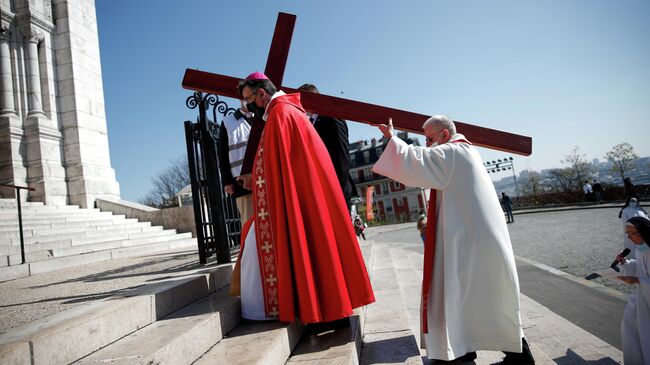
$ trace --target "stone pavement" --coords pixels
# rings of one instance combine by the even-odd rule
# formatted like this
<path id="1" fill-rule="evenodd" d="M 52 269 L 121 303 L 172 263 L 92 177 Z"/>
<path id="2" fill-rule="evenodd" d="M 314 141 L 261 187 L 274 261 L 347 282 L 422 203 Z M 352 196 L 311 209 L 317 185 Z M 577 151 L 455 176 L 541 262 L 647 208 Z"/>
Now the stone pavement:
<path id="1" fill-rule="evenodd" d="M 0 283 L 0 320 L 3 332 L 11 332 L 11 328 L 60 311 L 90 303 L 102 298 L 129 293 L 140 289 L 144 285 L 155 283 L 174 277 L 182 278 L 188 276 L 193 272 L 210 270 L 211 266 L 203 267 L 199 265 L 196 253 L 192 251 L 180 251 L 173 253 L 156 255 L 95 264 Z M 375 239 L 372 282 L 379 302 L 367 307 L 364 342 L 361 363 L 372 363 L 426 363 L 417 347 L 419 328 L 418 313 L 422 255 L 414 224 L 409 224 L 368 228 L 367 237 Z M 613 346 L 600 339 L 550 310 L 539 301 L 524 293 L 522 297 L 522 311 L 526 334 L 533 344 L 538 363 L 579 364 L 594 362 L 601 364 L 613 364 L 622 362 L 621 352 Z M 476 364 L 487 364 L 500 360 L 501 354 L 493 352 L 480 352 Z M 553 274 L 548 270 L 532 270 L 532 277 L 542 278 Z M 391 353 L 387 345 L 405 350 Z M 415 240 L 411 240 L 406 232 L 414 231 Z M 520 222 L 510 226 L 511 235 Z M 391 234 L 399 235 L 399 240 L 390 239 Z M 536 216 L 546 219 L 544 213 Z M 515 216 L 518 221 L 525 216 Z"/>

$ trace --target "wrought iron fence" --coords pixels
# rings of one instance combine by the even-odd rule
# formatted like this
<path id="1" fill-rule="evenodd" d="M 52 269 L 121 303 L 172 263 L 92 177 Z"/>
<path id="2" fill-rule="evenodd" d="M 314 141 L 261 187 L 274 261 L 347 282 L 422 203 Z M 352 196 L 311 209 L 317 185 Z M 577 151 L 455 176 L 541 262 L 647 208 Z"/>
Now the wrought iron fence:
<path id="1" fill-rule="evenodd" d="M 200 263 L 205 264 L 210 257 L 216 255 L 218 263 L 226 263 L 231 261 L 232 253 L 240 248 L 241 222 L 234 198 L 227 196 L 224 192 L 219 173 L 219 157 L 221 153 L 228 153 L 227 146 L 219 146 L 219 126 L 223 117 L 235 112 L 235 109 L 230 107 L 215 95 L 196 92 L 186 100 L 186 106 L 191 109 L 198 109 L 199 114 L 196 123 L 185 121 L 185 130 L 188 161 L 192 190 L 192 197 L 195 219 Z M 212 119 L 207 118 L 210 111 Z"/>

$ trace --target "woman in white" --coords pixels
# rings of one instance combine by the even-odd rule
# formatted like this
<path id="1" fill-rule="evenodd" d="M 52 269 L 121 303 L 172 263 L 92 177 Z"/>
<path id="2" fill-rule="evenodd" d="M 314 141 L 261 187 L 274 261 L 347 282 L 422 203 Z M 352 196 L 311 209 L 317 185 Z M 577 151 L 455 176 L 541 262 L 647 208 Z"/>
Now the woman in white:
<path id="1" fill-rule="evenodd" d="M 632 218 L 637 216 L 640 217 L 649 218 L 645 210 L 641 207 L 636 198 L 630 198 L 629 205 L 622 209 L 618 217 L 621 218 L 624 230 L 627 224 L 627 221 Z M 636 247 L 634 243 L 631 241 L 626 232 L 624 232 L 624 248 L 628 248 L 632 251 L 627 257 L 631 259 L 635 258 L 635 251 Z"/>
<path id="2" fill-rule="evenodd" d="M 650 240 L 650 220 L 643 217 L 633 217 L 626 222 L 626 233 L 630 239 L 636 246 L 636 259 L 629 260 L 618 255 L 617 260 L 623 264 L 620 279 L 631 285 L 636 285 L 636 291 L 631 295 L 625 310 L 621 326 L 624 360 L 624 364 L 635 365 L 650 365 L 650 276 L 649 272 L 650 264 L 650 248 L 648 244 Z"/>

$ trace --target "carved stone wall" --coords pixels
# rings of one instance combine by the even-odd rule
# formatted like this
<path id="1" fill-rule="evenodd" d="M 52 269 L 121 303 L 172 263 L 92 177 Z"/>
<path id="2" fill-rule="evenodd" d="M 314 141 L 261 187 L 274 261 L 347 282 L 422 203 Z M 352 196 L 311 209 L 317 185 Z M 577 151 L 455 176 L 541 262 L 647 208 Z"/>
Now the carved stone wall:
<path id="1" fill-rule="evenodd" d="M 2 16 L 2 26 L 0 36 L 0 184 L 27 185 L 36 189 L 25 198 L 31 201 L 42 201 L 48 204 L 74 204 L 90 208 L 97 197 L 119 197 L 119 186 L 110 163 L 94 0 L 0 0 L 0 12 Z M 14 197 L 13 189 L 0 188 L 0 197 Z"/>

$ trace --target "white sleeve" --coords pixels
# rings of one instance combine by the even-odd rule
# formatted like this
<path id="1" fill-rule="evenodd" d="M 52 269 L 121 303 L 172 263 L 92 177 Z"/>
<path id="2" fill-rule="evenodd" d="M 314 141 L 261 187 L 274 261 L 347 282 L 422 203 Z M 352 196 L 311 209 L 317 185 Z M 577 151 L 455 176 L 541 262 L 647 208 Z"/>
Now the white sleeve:
<path id="1" fill-rule="evenodd" d="M 440 189 L 446 186 L 453 170 L 455 154 L 454 150 L 447 143 L 433 148 L 431 148 L 409 145 L 394 135 L 389 141 L 380 158 L 373 167 L 372 171 L 395 180 L 407 186 Z"/>
<path id="2" fill-rule="evenodd" d="M 621 276 L 637 276 L 637 264 L 635 259 L 630 260 L 626 260 L 625 264 L 619 266 L 621 269 Z"/>

